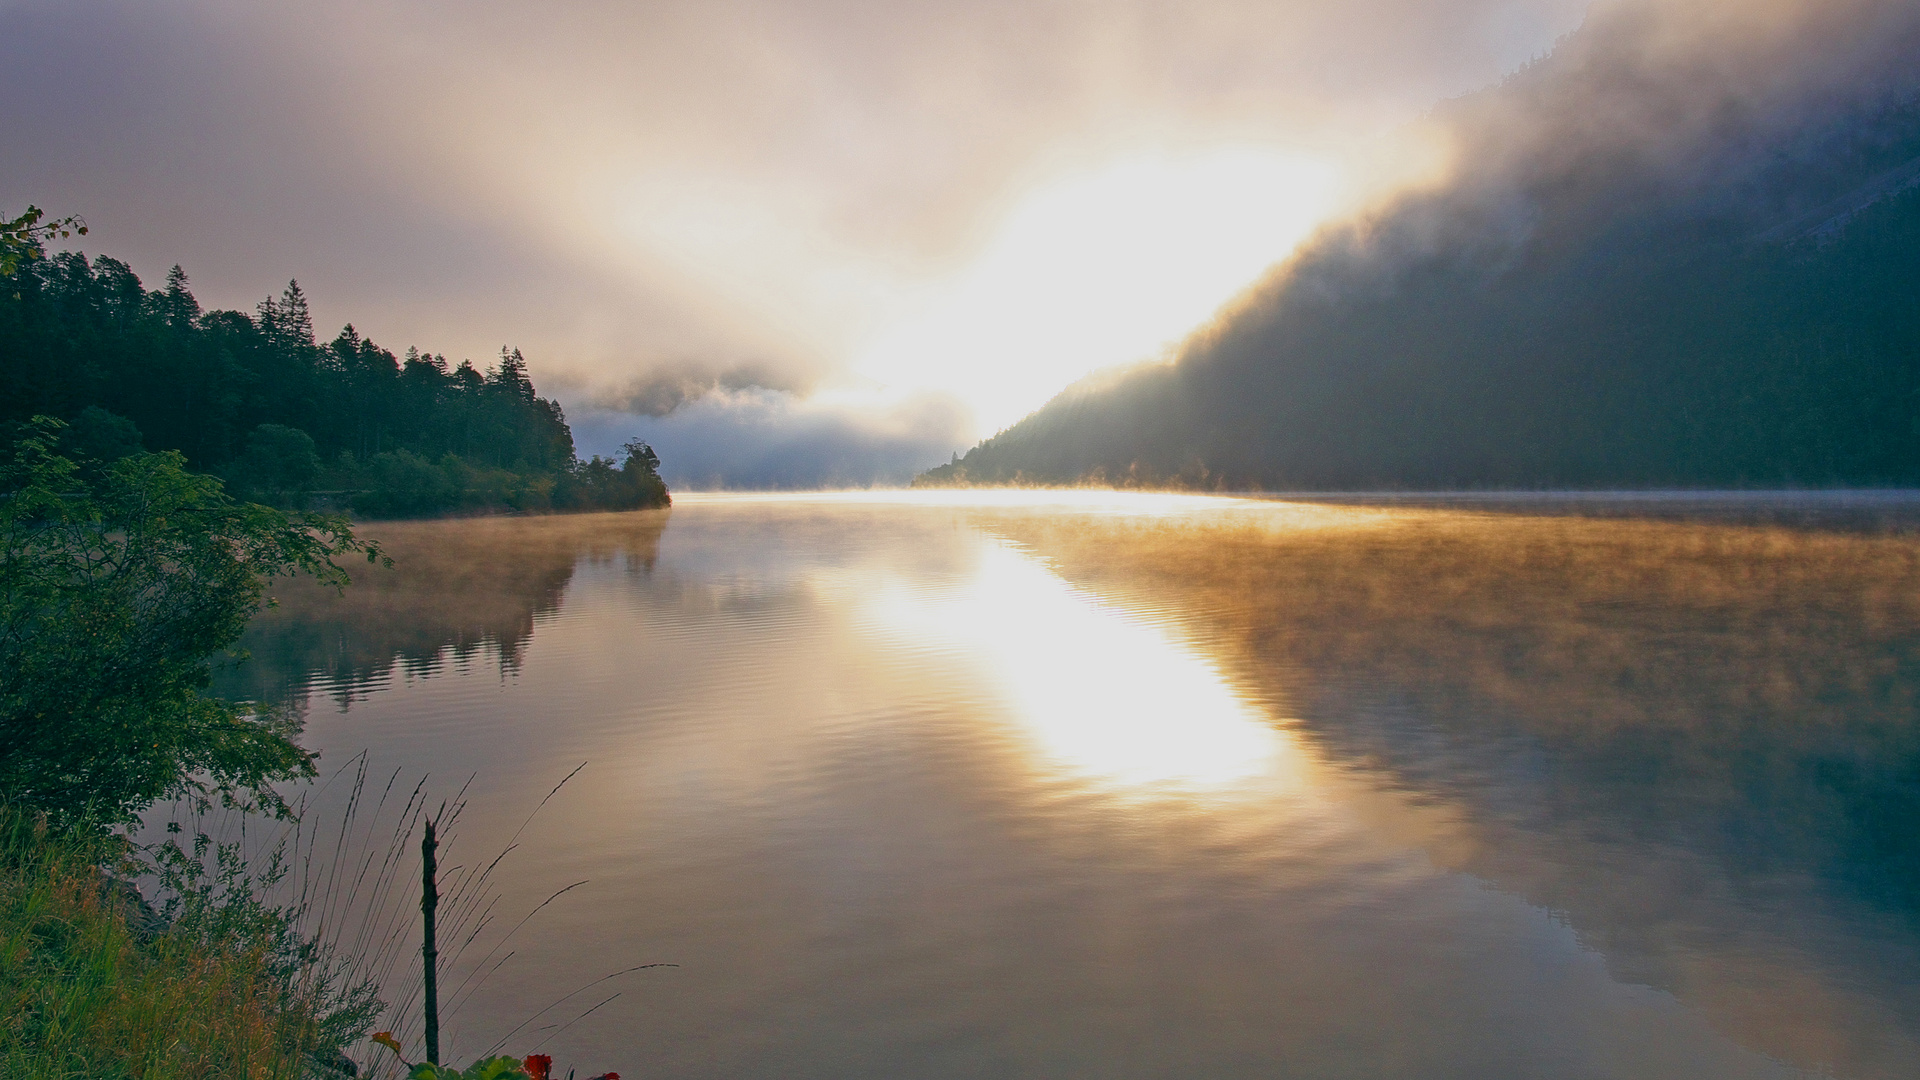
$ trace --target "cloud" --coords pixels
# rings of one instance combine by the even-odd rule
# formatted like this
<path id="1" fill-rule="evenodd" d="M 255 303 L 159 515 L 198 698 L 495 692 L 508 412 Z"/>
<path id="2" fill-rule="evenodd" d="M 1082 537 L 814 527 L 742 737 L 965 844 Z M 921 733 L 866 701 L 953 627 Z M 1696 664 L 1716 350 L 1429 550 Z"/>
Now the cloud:
<path id="1" fill-rule="evenodd" d="M 711 395 L 730 391 L 763 390 L 792 394 L 805 392 L 813 388 L 770 364 L 741 363 L 722 367 L 709 364 L 683 362 L 673 367 L 651 371 L 619 385 L 592 391 L 587 403 L 595 410 L 620 412 L 656 418 L 668 416 L 686 405 Z"/>
<path id="2" fill-rule="evenodd" d="M 1129 162 L 1237 145 L 1326 160 L 1359 160 L 1434 100 L 1491 82 L 1579 22 L 1588 0 L 952 0 L 573 0 L 437 0 L 286 5 L 237 0 L 1 0 L 0 143 L 22 150 L 0 157 L 0 209 L 30 201 L 94 225 L 87 247 L 126 258 L 150 281 L 179 261 L 208 305 L 246 308 L 297 276 L 327 328 L 351 322 L 380 343 L 484 360 L 508 343 L 524 350 L 538 386 L 575 404 L 675 420 L 701 401 L 740 406 L 731 393 L 761 388 L 788 402 L 857 385 L 855 365 L 901 318 L 992 250 L 998 226 L 1030 195 Z M 734 412 L 792 434 L 799 412 Z"/>
<path id="3" fill-rule="evenodd" d="M 904 484 L 922 470 L 945 461 L 970 438 L 966 409 L 947 397 L 923 394 L 888 400 L 854 397 L 804 397 L 768 389 L 714 390 L 659 418 L 591 407 L 569 408 L 569 418 L 583 451 L 610 454 L 626 438 L 645 438 L 662 457 L 661 473 L 675 490 L 858 488 Z"/>
<path id="4" fill-rule="evenodd" d="M 1549 61 L 1513 72 L 1499 91 L 1445 101 L 1406 133 L 1405 143 L 1430 147 L 1427 169 L 1381 191 L 1372 206 L 1330 226 L 1260 290 L 1241 299 L 1239 310 L 1285 320 L 1293 309 L 1282 303 L 1399 287 L 1403 270 L 1432 263 L 1475 267 L 1496 276 L 1524 252 L 1561 250 L 1621 221 L 1640 221 L 1655 208 L 1675 219 L 1709 220 L 1757 235 L 1829 200 L 1832 186 L 1863 183 L 1885 167 L 1873 115 L 1920 105 L 1912 58 L 1920 53 L 1920 9 L 1907 0 L 1613 0 L 1594 6 L 1582 33 L 1563 42 Z"/>

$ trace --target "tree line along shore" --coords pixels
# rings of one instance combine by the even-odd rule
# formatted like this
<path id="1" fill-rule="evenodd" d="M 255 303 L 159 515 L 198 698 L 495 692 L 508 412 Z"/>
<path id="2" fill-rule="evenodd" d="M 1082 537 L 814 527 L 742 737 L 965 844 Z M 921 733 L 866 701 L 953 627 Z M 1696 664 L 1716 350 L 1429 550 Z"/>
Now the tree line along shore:
<path id="1" fill-rule="evenodd" d="M 383 518 L 463 513 L 641 509 L 665 506 L 671 501 L 651 448 L 635 439 L 616 458 L 579 458 L 561 406 L 537 394 L 520 351 L 507 348 L 486 368 L 409 348 L 402 357 L 364 337 L 351 324 L 325 344 L 317 341 L 306 296 L 296 281 L 249 312 L 202 309 L 177 265 L 161 288 L 148 290 L 126 262 L 68 251 L 46 257 L 35 247 L 0 291 L 0 425 L 14 427 L 38 415 L 58 417 L 70 425 L 63 446 L 76 458 L 105 463 L 137 451 L 178 451 L 189 468 L 218 476 L 239 497 L 285 508 L 324 508 Z"/>
<path id="2" fill-rule="evenodd" d="M 380 517 L 464 512 L 637 509 L 669 503 L 651 448 L 634 440 L 620 460 L 578 459 L 560 407 L 536 394 L 517 350 L 486 371 L 409 351 L 404 363 L 351 330 L 320 346 L 297 284 L 249 314 L 201 310 L 178 267 L 152 292 L 119 260 L 45 254 L 44 241 L 86 231 L 31 209 L 0 221 L 0 571 L 0 1069 L 10 1076 L 116 1078 L 228 1077 L 339 1080 L 391 1051 L 410 1080 L 548 1080 L 550 1056 L 489 1057 L 462 1071 L 438 1063 L 431 1033 L 423 1056 L 374 1024 L 393 1017 L 377 956 L 343 947 L 307 917 L 329 894 L 276 901 L 286 854 L 222 842 L 194 824 L 219 808 L 267 827 L 300 819 L 279 789 L 316 777 L 317 754 L 300 744 L 298 719 L 276 703 L 226 699 L 210 691 L 211 663 L 236 643 L 274 580 L 305 575 L 342 590 L 352 562 L 392 563 L 340 510 Z M 146 836 L 145 817 L 171 802 L 191 824 Z"/>

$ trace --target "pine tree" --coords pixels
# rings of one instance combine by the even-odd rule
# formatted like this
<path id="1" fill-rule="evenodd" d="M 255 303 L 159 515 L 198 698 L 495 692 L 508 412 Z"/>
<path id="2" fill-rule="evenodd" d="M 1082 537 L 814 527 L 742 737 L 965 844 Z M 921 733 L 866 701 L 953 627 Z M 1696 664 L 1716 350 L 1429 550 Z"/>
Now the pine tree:
<path id="1" fill-rule="evenodd" d="M 283 319 L 283 328 L 290 342 L 298 346 L 312 348 L 315 344 L 315 335 L 307 298 L 296 280 L 291 280 L 282 295 L 281 308 Z"/>
<path id="2" fill-rule="evenodd" d="M 307 299 L 297 280 L 290 280 L 280 299 L 267 298 L 258 307 L 258 323 L 263 334 L 274 347 L 288 354 L 305 354 L 316 347 L 313 323 Z"/>
<path id="3" fill-rule="evenodd" d="M 191 330 L 201 314 L 201 307 L 191 291 L 188 277 L 180 265 L 176 263 L 168 272 L 165 290 L 160 304 L 162 316 L 170 327 L 176 330 Z"/>
<path id="4" fill-rule="evenodd" d="M 527 366 L 519 348 L 514 348 L 510 351 L 504 345 L 501 350 L 501 358 L 494 380 L 495 384 L 509 391 L 520 400 L 531 402 L 535 397 L 535 390 L 527 372 Z"/>
<path id="5" fill-rule="evenodd" d="M 665 499 L 573 486 L 574 448 L 564 412 L 556 402 L 537 396 L 523 352 L 504 347 L 498 365 L 483 373 L 468 361 L 451 367 L 444 355 L 409 349 L 404 362 L 349 325 L 325 345 L 317 344 L 307 298 L 297 281 L 259 303 L 255 313 L 201 309 L 183 268 L 172 267 L 163 288 L 147 291 L 127 263 L 65 251 L 23 262 L 11 289 L 0 291 L 0 425 L 42 414 L 92 418 L 85 428 L 115 428 L 89 443 L 183 451 L 192 468 L 216 471 L 238 490 L 295 502 L 324 469 L 327 489 L 353 491 L 356 509 L 423 514 L 453 507 L 578 508 L 652 505 Z M 431 498 L 409 496 L 410 483 L 429 473 Z M 100 462 L 125 455 L 94 450 Z"/>

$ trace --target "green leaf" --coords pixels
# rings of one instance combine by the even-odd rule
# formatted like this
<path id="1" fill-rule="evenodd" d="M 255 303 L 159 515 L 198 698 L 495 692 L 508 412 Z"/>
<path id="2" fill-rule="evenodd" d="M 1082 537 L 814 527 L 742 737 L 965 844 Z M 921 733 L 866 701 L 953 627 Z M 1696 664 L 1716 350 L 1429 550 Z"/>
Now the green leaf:
<path id="1" fill-rule="evenodd" d="M 504 1055 L 477 1062 L 463 1074 L 463 1080 L 528 1080 L 528 1076 L 519 1060 Z"/>
<path id="2" fill-rule="evenodd" d="M 214 478 L 190 472 L 178 452 L 132 454 L 90 473 L 60 452 L 65 423 L 36 416 L 0 462 L 0 741 L 0 787 L 14 803 L 55 815 L 127 820 L 160 798 L 252 792 L 271 800 L 270 784 L 313 774 L 312 755 L 293 742 L 291 720 L 269 705 L 224 701 L 206 693 L 210 659 L 235 642 L 259 605 L 270 579 L 301 572 L 337 588 L 348 580 L 335 556 L 370 551 L 344 519 L 320 515 L 297 517 L 230 498 Z"/>

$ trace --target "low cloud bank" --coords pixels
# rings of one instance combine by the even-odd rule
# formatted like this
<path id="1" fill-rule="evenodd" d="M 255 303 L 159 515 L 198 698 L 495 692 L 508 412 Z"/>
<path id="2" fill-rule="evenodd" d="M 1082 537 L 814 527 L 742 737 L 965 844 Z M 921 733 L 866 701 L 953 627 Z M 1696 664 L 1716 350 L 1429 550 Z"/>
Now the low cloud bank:
<path id="1" fill-rule="evenodd" d="M 744 391 L 760 391 L 790 395 L 806 393 L 813 388 L 806 380 L 796 378 L 795 373 L 779 371 L 777 365 L 745 363 L 722 367 L 698 363 L 685 363 L 675 366 L 666 366 L 654 373 L 633 378 L 617 388 L 600 391 L 592 395 L 590 408 L 601 411 L 635 414 L 653 418 L 663 418 L 710 395 Z"/>
<path id="2" fill-rule="evenodd" d="M 870 399 L 827 395 L 803 398 L 787 392 L 760 388 L 736 389 L 712 389 L 662 416 L 592 405 L 570 406 L 567 413 L 581 454 L 612 454 L 627 438 L 645 438 L 662 457 L 661 473 L 674 490 L 770 489 L 781 490 L 905 485 L 918 472 L 945 461 L 969 440 L 970 416 L 961 404 L 945 395 L 923 394 L 877 404 Z"/>

